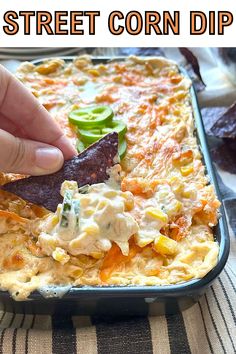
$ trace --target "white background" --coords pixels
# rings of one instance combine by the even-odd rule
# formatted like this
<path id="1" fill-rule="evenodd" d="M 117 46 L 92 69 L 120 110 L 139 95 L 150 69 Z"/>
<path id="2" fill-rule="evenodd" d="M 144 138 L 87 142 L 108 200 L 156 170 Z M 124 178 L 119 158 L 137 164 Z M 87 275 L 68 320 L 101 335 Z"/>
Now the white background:
<path id="1" fill-rule="evenodd" d="M 231 0 L 217 1 L 207 0 L 181 0 L 177 1 L 171 0 L 163 0 L 155 1 L 147 0 L 143 1 L 125 0 L 120 0 L 116 2 L 105 0 L 88 0 L 84 1 L 68 0 L 34 0 L 30 1 L 26 0 L 16 1 L 11 0 L 5 1 L 1 0 L 0 13 L 0 46 L 5 47 L 40 47 L 44 46 L 55 47 L 139 47 L 178 47 L 185 46 L 192 47 L 197 46 L 202 47 L 206 46 L 218 47 L 236 46 L 236 15 L 234 20 L 232 25 L 225 28 L 224 36 L 204 34 L 195 36 L 190 34 L 190 11 L 204 11 L 207 15 L 209 11 L 231 11 L 235 16 L 236 14 L 236 1 Z M 90 36 L 88 33 L 88 19 L 84 18 L 84 25 L 79 27 L 84 29 L 85 35 L 48 35 L 45 33 L 42 35 L 36 35 L 35 20 L 31 19 L 31 36 L 24 35 L 23 20 L 17 20 L 20 27 L 18 34 L 11 36 L 5 34 L 3 30 L 4 22 L 3 17 L 4 13 L 11 10 L 18 11 L 49 11 L 53 14 L 54 11 L 101 11 L 101 16 L 96 18 L 96 35 Z M 144 33 L 134 36 L 129 35 L 125 31 L 122 35 L 116 36 L 109 33 L 108 26 L 108 17 L 110 13 L 116 10 L 122 11 L 125 15 L 128 11 L 136 10 L 144 14 L 144 11 L 157 11 L 162 15 L 163 11 L 180 11 L 180 35 L 173 35 L 171 31 L 169 35 L 145 35 Z M 69 21 L 68 26 L 64 26 L 65 29 L 69 29 Z M 123 24 L 124 20 L 118 23 Z"/>

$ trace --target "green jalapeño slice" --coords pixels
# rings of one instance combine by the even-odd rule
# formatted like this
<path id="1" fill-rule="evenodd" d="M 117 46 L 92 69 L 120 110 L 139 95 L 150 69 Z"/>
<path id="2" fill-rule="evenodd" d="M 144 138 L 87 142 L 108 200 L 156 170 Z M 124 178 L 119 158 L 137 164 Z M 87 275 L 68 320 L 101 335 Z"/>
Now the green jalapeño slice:
<path id="1" fill-rule="evenodd" d="M 118 150 L 119 154 L 121 161 L 125 156 L 127 149 L 127 144 L 125 140 L 123 140 L 123 141 L 119 143 L 119 144 Z"/>
<path id="2" fill-rule="evenodd" d="M 107 126 L 99 128 L 99 127 L 87 130 L 81 129 L 78 130 L 80 137 L 83 142 L 91 144 L 91 143 L 95 142 L 100 139 L 107 134 L 111 133 L 111 132 L 115 131 L 118 133 L 120 142 L 123 139 L 125 134 L 127 130 L 126 125 L 121 121 L 115 120 L 108 124 Z"/>
<path id="3" fill-rule="evenodd" d="M 123 159 L 126 153 L 127 149 L 127 144 L 124 138 L 123 140 L 119 142 L 119 145 L 118 150 L 121 161 Z M 85 145 L 82 141 L 78 140 L 77 141 L 77 145 L 76 143 L 77 151 L 80 153 L 86 149 L 90 144 L 89 145 Z"/>
<path id="4" fill-rule="evenodd" d="M 87 144 L 86 146 L 82 141 L 78 140 L 77 139 L 76 145 L 77 151 L 80 153 L 87 148 Z"/>
<path id="5" fill-rule="evenodd" d="M 87 129 L 99 126 L 103 126 L 108 124 L 112 119 L 114 115 L 113 110 L 108 106 L 104 105 L 101 105 L 97 106 L 93 106 L 81 108 L 72 111 L 69 115 L 69 122 L 83 129 Z"/>

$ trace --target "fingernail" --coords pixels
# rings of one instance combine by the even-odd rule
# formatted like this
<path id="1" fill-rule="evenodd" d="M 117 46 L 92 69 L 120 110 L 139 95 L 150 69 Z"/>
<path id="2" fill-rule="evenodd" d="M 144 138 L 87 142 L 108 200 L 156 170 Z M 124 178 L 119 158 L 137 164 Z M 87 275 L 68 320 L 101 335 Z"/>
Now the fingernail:
<path id="1" fill-rule="evenodd" d="M 48 172 L 48 173 L 53 172 L 54 172 L 60 169 L 62 165 L 64 160 L 62 152 L 59 149 L 51 147 L 53 148 L 44 147 L 46 148 L 38 148 L 35 153 L 35 163 L 38 168 Z"/>

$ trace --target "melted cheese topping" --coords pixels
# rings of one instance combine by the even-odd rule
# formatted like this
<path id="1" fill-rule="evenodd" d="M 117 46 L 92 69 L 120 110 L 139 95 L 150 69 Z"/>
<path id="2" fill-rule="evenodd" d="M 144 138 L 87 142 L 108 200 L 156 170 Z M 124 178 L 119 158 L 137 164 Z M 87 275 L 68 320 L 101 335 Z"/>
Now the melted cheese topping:
<path id="1" fill-rule="evenodd" d="M 131 57 L 125 61 L 93 65 L 89 57 L 85 56 L 76 59 L 71 63 L 66 63 L 62 60 L 54 59 L 38 66 L 28 63 L 22 64 L 18 71 L 18 77 L 33 93 L 46 108 L 72 141 L 76 140 L 75 128 L 68 123 L 68 113 L 73 109 L 93 104 L 105 104 L 111 106 L 117 119 L 123 120 L 127 126 L 126 140 L 128 147 L 127 153 L 121 164 L 121 190 L 113 197 L 106 197 L 107 189 L 103 184 L 91 187 L 88 206 L 82 208 L 81 228 L 75 232 L 71 230 L 66 234 L 57 229 L 60 207 L 57 214 L 48 214 L 42 209 L 28 204 L 23 201 L 4 192 L 0 192 L 0 285 L 2 289 L 8 289 L 15 299 L 23 299 L 29 295 L 31 291 L 46 285 L 74 286 L 79 285 L 161 285 L 178 283 L 195 278 L 201 278 L 213 268 L 217 262 L 219 246 L 214 240 L 211 227 L 217 223 L 219 203 L 204 171 L 200 153 L 194 133 L 194 124 L 189 89 L 191 83 L 179 71 L 175 63 L 162 58 L 143 59 Z M 84 237 L 79 246 L 71 246 L 79 240 L 85 229 L 92 226 L 99 227 L 99 232 L 91 237 Z M 3 184 L 20 176 L 0 174 L 0 181 Z M 97 195 L 110 205 L 99 214 L 99 202 Z M 112 222 L 112 231 L 107 231 L 107 217 Z M 84 217 L 92 205 L 94 215 Z M 114 231 L 117 220 L 122 233 Z M 79 197 L 82 205 L 88 196 L 84 195 Z M 1 210 L 9 213 L 1 214 Z"/>
<path id="2" fill-rule="evenodd" d="M 79 217 L 75 213 L 73 209 L 68 216 L 69 222 L 66 227 L 61 225 L 62 205 L 59 204 L 56 215 L 50 215 L 47 219 L 42 221 L 40 227 L 43 232 L 39 234 L 38 243 L 44 253 L 53 256 L 53 258 L 64 264 L 69 261 L 70 257 L 63 251 L 65 250 L 70 254 L 75 256 L 80 254 L 89 255 L 98 258 L 104 257 L 104 253 L 110 250 L 114 241 L 120 248 L 122 253 L 127 257 L 129 253 L 129 238 L 136 233 L 139 228 L 137 223 L 131 215 L 125 211 L 127 201 L 133 203 L 133 198 L 131 192 L 123 192 L 115 190 L 106 184 L 102 183 L 90 186 L 86 194 L 78 193 L 78 188 L 76 188 L 76 182 L 65 181 L 62 187 L 62 191 L 74 190 L 72 202 L 79 201 L 80 208 L 79 213 Z"/>

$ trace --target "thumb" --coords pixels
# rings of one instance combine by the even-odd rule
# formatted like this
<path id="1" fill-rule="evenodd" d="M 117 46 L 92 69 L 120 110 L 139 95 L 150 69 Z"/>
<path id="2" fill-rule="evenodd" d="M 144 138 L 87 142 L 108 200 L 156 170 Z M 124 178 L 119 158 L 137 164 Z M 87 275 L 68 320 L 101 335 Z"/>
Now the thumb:
<path id="1" fill-rule="evenodd" d="M 49 174 L 58 171 L 62 167 L 64 160 L 62 152 L 58 148 L 42 143 L 34 141 L 23 139 L 17 138 L 10 134 L 0 129 L 0 171 L 3 172 L 17 173 L 31 175 L 40 175 Z"/>

